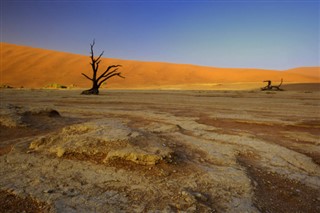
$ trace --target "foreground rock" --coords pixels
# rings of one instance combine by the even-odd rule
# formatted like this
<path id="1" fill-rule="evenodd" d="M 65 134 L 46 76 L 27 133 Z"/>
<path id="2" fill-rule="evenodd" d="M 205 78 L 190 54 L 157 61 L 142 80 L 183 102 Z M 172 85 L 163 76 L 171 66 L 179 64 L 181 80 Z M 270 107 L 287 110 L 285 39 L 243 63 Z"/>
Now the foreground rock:
<path id="1" fill-rule="evenodd" d="M 44 118 L 47 117 L 61 117 L 60 113 L 57 111 L 51 108 L 46 107 L 38 108 L 29 108 L 17 105 L 7 104 L 5 105 L 1 105 L 0 118 L 0 125 L 11 128 L 32 126 L 36 119 L 40 117 Z M 47 125 L 49 124 L 43 123 L 40 125 Z"/>
<path id="2" fill-rule="evenodd" d="M 145 165 L 154 165 L 164 160 L 171 160 L 173 152 L 170 148 L 161 145 L 161 140 L 155 136 L 144 132 L 133 131 L 118 120 L 97 120 L 95 121 L 69 126 L 62 129 L 61 131 L 38 138 L 31 143 L 29 148 L 32 150 L 39 151 L 48 154 L 53 154 L 59 157 L 72 157 L 84 160 L 95 161 L 98 163 L 106 163 L 110 160 L 124 160 L 131 161 L 138 164 Z"/>

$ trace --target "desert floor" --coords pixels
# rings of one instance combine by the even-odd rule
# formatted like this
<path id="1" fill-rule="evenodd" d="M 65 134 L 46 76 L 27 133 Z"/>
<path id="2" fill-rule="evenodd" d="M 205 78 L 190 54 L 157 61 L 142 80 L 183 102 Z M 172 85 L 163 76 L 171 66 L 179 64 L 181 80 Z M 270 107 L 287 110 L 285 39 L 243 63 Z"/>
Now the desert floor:
<path id="1" fill-rule="evenodd" d="M 100 96 L 81 96 L 79 90 L 52 90 L 0 89 L 1 99 L 0 174 L 0 212 L 85 212 L 235 212 L 320 212 L 320 90 L 300 89 L 296 91 L 262 92 L 257 90 L 243 91 L 224 90 L 219 91 L 127 90 L 102 90 Z"/>

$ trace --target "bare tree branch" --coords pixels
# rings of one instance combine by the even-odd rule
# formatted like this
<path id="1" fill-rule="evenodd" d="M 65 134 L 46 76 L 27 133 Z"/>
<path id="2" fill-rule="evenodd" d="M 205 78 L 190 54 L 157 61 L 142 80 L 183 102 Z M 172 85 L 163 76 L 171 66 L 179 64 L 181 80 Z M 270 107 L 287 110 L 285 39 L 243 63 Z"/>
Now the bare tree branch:
<path id="1" fill-rule="evenodd" d="M 280 88 L 283 82 L 283 80 L 281 77 L 281 81 L 279 85 L 277 86 L 273 86 L 271 80 L 266 80 L 262 82 L 267 82 L 268 84 L 264 87 L 261 88 L 262 91 L 268 90 L 272 90 L 274 89 L 280 91 L 284 91 L 282 90 L 284 89 Z"/>
<path id="2" fill-rule="evenodd" d="M 104 53 L 104 51 L 102 51 L 102 53 L 97 57 L 99 58 L 95 59 L 95 62 L 99 61 L 99 60 L 102 56 Z"/>
<path id="3" fill-rule="evenodd" d="M 82 75 L 83 75 L 87 78 L 92 81 L 93 79 L 87 76 L 86 74 L 82 73 Z"/>
<path id="4" fill-rule="evenodd" d="M 126 78 L 122 76 L 121 77 L 121 72 L 117 73 L 115 73 L 105 78 L 98 84 L 99 86 L 100 87 L 102 83 L 111 78 L 115 76 L 118 76 L 122 78 Z"/>
<path id="5" fill-rule="evenodd" d="M 116 68 L 116 69 L 108 73 L 107 73 L 103 76 L 101 77 L 107 77 L 116 72 L 117 72 L 118 68 Z"/>
<path id="6" fill-rule="evenodd" d="M 97 80 L 99 81 L 102 77 L 103 78 L 106 73 L 108 73 L 108 71 L 112 68 L 120 67 L 123 65 L 112 65 L 108 67 L 105 72 L 104 72 L 99 76 Z"/>
<path id="7" fill-rule="evenodd" d="M 96 70 L 97 71 L 98 71 L 99 65 L 99 63 L 96 63 L 96 68 L 95 66 Z"/>
<path id="8" fill-rule="evenodd" d="M 95 43 L 94 39 L 92 44 L 90 44 L 91 49 L 90 54 L 90 58 L 91 56 L 92 61 L 94 61 L 94 56 L 93 47 Z"/>
<path id="9" fill-rule="evenodd" d="M 283 81 L 283 80 L 281 77 L 281 81 L 280 83 L 277 87 L 281 88 L 279 87 L 282 85 Z"/>

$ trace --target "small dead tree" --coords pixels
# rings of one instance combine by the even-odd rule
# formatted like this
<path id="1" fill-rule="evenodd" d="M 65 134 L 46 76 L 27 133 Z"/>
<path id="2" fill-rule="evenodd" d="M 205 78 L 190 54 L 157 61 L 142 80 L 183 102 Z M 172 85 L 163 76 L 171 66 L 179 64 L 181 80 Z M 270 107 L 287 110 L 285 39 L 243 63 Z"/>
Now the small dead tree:
<path id="1" fill-rule="evenodd" d="M 267 82 L 268 84 L 264 87 L 261 88 L 262 91 L 269 90 L 273 90 L 282 91 L 284 90 L 280 88 L 283 82 L 283 79 L 281 79 L 281 81 L 279 85 L 277 86 L 273 86 L 271 80 L 266 80 L 262 82 Z"/>
<path id="2" fill-rule="evenodd" d="M 90 57 L 91 61 L 91 65 L 93 73 L 92 78 L 87 75 L 83 73 L 81 74 L 84 76 L 91 81 L 92 81 L 92 88 L 88 90 L 83 91 L 81 94 L 89 95 L 93 94 L 98 95 L 99 93 L 99 89 L 102 84 L 109 79 L 115 76 L 120 76 L 118 77 L 124 78 L 125 77 L 121 76 L 121 72 L 118 72 L 118 68 L 122 66 L 120 65 L 114 65 L 108 66 L 106 70 L 100 75 L 99 76 L 97 75 L 99 67 L 100 61 L 101 63 L 101 58 L 104 53 L 104 50 L 96 59 L 94 56 L 93 48 L 95 44 L 95 40 L 94 39 L 92 44 L 90 44 L 91 50 L 90 54 L 91 53 Z"/>

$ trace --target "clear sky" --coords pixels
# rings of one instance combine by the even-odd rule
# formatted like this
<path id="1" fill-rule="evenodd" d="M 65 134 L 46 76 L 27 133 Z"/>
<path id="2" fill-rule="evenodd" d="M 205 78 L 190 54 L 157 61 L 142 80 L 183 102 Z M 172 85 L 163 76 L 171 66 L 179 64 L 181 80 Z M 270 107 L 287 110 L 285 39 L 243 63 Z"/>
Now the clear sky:
<path id="1" fill-rule="evenodd" d="M 105 57 L 149 61 L 158 61 L 221 67 L 265 68 L 270 69 L 287 69 L 302 66 L 319 66 L 320 61 L 319 52 L 320 47 L 319 32 L 320 28 L 319 23 L 320 0 L 226 0 L 222 1 L 214 0 L 201 1 L 193 0 L 157 0 L 142 1 L 134 0 L 128 1 L 88 0 L 32 0 L 1 0 L 1 41 L 11 43 L 80 54 L 89 55 L 90 44 L 95 37 L 97 53 L 105 49 Z"/>

